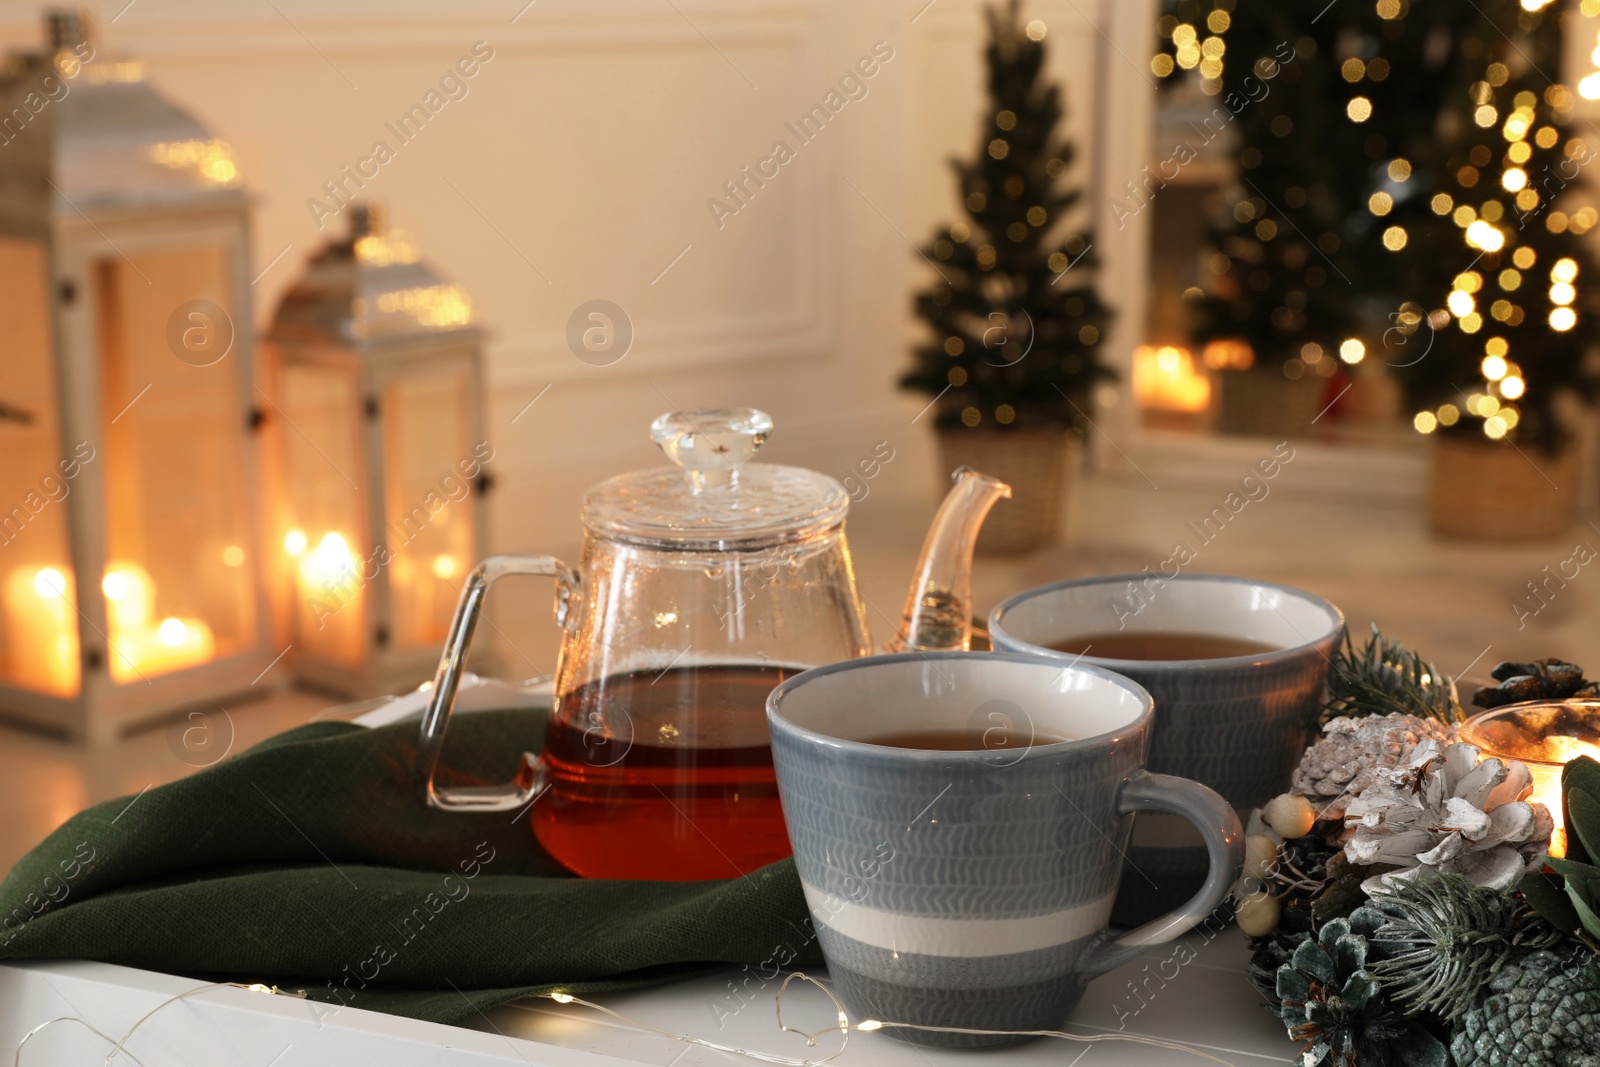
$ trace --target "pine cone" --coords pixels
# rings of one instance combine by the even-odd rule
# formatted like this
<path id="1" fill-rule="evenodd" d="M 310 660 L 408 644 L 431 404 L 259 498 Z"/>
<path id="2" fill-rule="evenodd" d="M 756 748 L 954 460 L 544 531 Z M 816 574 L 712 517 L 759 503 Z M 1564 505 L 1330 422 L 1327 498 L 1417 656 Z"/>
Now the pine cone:
<path id="1" fill-rule="evenodd" d="M 1358 864 L 1392 864 L 1404 869 L 1392 874 L 1374 875 L 1362 884 L 1370 896 L 1389 879 L 1421 878 L 1454 871 L 1482 886 L 1507 890 L 1521 878 L 1531 858 L 1544 852 L 1554 824 L 1545 806 L 1526 801 L 1532 790 L 1532 774 L 1523 763 L 1480 758 L 1480 749 L 1464 742 L 1444 746 L 1432 739 L 1418 743 L 1405 767 L 1376 772 L 1376 781 L 1347 804 L 1345 820 L 1355 831 L 1343 847 L 1348 860 Z"/>
<path id="2" fill-rule="evenodd" d="M 1424 739 L 1450 740 L 1450 729 L 1438 721 L 1407 714 L 1392 714 L 1383 716 L 1337 717 L 1323 728 L 1324 737 L 1306 750 L 1292 778 L 1291 791 L 1310 798 L 1324 817 L 1338 817 L 1350 799 L 1371 784 L 1377 771 L 1396 767 L 1406 762 L 1415 746 Z"/>
<path id="3" fill-rule="evenodd" d="M 1532 953 L 1518 964 L 1506 967 L 1491 980 L 1476 1007 L 1457 1017 L 1450 1050 L 1458 1067 L 1600 1067 L 1600 962 L 1587 952 L 1568 960 L 1554 952 L 1543 950 Z"/>
<path id="4" fill-rule="evenodd" d="M 1361 924 L 1340 918 L 1326 922 L 1315 939 L 1307 939 L 1295 949 L 1291 962 L 1278 968 L 1275 991 L 1280 1000 L 1279 1014 L 1292 1037 L 1305 1043 L 1299 1062 L 1305 1067 L 1446 1067 L 1446 1048 L 1420 1025 L 1405 1018 L 1384 998 L 1377 981 L 1364 969 L 1369 946 Z"/>
<path id="5" fill-rule="evenodd" d="M 1579 696 L 1592 697 L 1600 694 L 1600 684 L 1586 679 L 1580 667 L 1557 658 L 1544 658 L 1530 663 L 1502 662 L 1493 669 L 1491 676 L 1500 684 L 1476 688 L 1472 701 L 1478 707 L 1491 708 L 1533 700 L 1556 700 Z"/>

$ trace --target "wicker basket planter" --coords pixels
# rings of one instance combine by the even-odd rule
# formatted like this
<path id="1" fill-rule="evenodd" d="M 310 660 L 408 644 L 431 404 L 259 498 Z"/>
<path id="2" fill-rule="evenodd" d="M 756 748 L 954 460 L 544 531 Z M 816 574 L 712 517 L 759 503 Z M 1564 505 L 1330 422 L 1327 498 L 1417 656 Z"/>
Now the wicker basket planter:
<path id="1" fill-rule="evenodd" d="M 1070 483 L 1076 469 L 1080 448 L 1077 436 L 1064 429 L 1013 432 L 941 430 L 939 435 L 945 473 L 964 465 L 1001 479 L 1012 486 L 1013 497 L 1000 503 L 988 515 L 976 545 L 980 553 L 995 555 L 1021 554 L 1044 548 L 1057 540 Z"/>
<path id="2" fill-rule="evenodd" d="M 1496 541 L 1528 540 L 1557 537 L 1570 526 L 1576 497 L 1577 451 L 1568 446 L 1555 456 L 1531 446 L 1512 447 L 1506 443 L 1479 442 L 1438 435 L 1434 440 L 1429 499 L 1429 519 L 1433 530 L 1444 537 Z"/>
<path id="3" fill-rule="evenodd" d="M 1313 433 L 1312 420 L 1317 417 L 1326 379 L 1312 373 L 1292 381 L 1274 364 L 1243 370 L 1220 371 L 1217 376 L 1220 395 L 1217 428 L 1224 434 L 1263 436 L 1276 438 L 1303 437 Z"/>

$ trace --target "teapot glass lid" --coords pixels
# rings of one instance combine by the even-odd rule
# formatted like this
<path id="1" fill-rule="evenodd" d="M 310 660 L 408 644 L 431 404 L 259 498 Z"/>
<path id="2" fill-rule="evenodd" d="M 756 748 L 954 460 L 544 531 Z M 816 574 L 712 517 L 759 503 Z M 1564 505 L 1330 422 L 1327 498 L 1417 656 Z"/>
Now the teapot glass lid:
<path id="1" fill-rule="evenodd" d="M 651 425 L 651 437 L 675 465 L 632 472 L 608 479 L 587 491 L 581 504 L 584 525 L 600 536 L 644 544 L 697 549 L 754 548 L 804 539 L 842 523 L 848 507 L 848 496 L 842 484 L 827 475 L 801 468 L 749 462 L 773 428 L 768 414 L 751 408 L 711 408 L 665 413 Z"/>

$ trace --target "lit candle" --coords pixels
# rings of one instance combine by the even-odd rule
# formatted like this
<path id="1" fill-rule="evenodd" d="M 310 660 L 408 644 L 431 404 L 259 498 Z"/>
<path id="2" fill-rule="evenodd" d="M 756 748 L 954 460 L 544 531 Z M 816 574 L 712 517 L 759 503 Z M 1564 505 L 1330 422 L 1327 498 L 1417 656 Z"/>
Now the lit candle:
<path id="1" fill-rule="evenodd" d="M 80 658 L 75 606 L 75 588 L 71 571 L 65 568 L 29 566 L 13 569 L 5 579 L 3 595 L 7 626 L 7 641 L 10 654 L 9 675 L 20 686 L 69 697 L 79 690 Z"/>
<path id="2" fill-rule="evenodd" d="M 1188 350 L 1169 346 L 1139 346 L 1134 353 L 1132 381 L 1135 397 L 1142 408 L 1192 413 L 1204 412 L 1210 404 L 1211 387 L 1209 378 L 1197 365 L 1193 355 Z"/>
<path id="3" fill-rule="evenodd" d="M 337 531 L 327 531 L 313 548 L 303 530 L 293 529 L 285 537 L 285 551 L 297 560 L 295 567 L 299 603 L 295 607 L 299 635 L 332 657 L 352 661 L 359 658 L 363 649 L 362 614 L 356 602 L 363 582 L 358 570 L 358 562 L 345 536 Z"/>
<path id="4" fill-rule="evenodd" d="M 1565 763 L 1585 754 L 1600 761 L 1600 701 L 1569 700 L 1515 704 L 1474 715 L 1461 729 L 1462 738 L 1478 746 L 1484 755 L 1522 762 L 1528 767 L 1534 784 L 1529 801 L 1543 804 L 1550 811 L 1555 827 L 1549 851 L 1552 856 L 1565 855 L 1564 813 L 1562 803 L 1561 774 Z"/>
<path id="5" fill-rule="evenodd" d="M 106 598 L 110 649 L 108 657 L 109 674 L 115 683 L 125 684 L 142 680 L 150 675 L 181 669 L 209 661 L 215 655 L 215 641 L 210 627 L 200 619 L 169 617 L 158 623 L 154 621 L 155 585 L 148 572 L 141 566 L 127 561 L 114 561 L 103 576 L 101 587 Z"/>

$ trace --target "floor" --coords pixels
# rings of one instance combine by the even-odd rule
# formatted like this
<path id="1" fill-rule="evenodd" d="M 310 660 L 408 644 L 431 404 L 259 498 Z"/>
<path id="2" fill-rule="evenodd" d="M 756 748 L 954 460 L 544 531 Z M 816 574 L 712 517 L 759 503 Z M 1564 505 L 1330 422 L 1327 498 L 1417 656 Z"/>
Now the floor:
<path id="1" fill-rule="evenodd" d="M 1546 581 L 1546 569 L 1573 574 L 1576 545 L 1600 546 L 1600 527 L 1584 521 L 1558 542 L 1512 547 L 1441 543 L 1427 533 L 1419 509 L 1331 503 L 1311 486 L 1295 486 L 1288 470 L 1271 496 L 1251 504 L 1199 553 L 1192 569 L 1239 574 L 1308 588 L 1340 605 L 1358 634 L 1374 621 L 1436 662 L 1446 673 L 1482 675 L 1497 660 L 1556 654 L 1600 671 L 1600 580 L 1588 568 L 1534 600 L 1526 583 Z M 80 808 L 119 796 L 131 796 L 326 712 L 329 698 L 285 689 L 205 722 L 179 722 L 141 732 L 107 748 L 84 748 L 33 732 L 0 726 L 0 869 L 7 870 L 23 853 Z M 1013 592 L 1064 577 L 1155 569 L 1185 534 L 1186 521 L 1210 509 L 1220 494 L 1213 488 L 1151 487 L 1137 476 L 1103 475 L 1078 484 L 1064 546 L 1024 559 L 981 559 L 974 574 L 974 596 L 980 613 Z M 888 637 L 903 605 L 904 590 L 933 502 L 920 505 L 871 497 L 852 515 L 849 535 L 878 640 Z M 516 677 L 549 672 L 554 660 L 554 633 L 540 604 L 537 616 L 503 623 Z M 207 746 L 195 745 L 195 729 L 206 730 Z"/>

